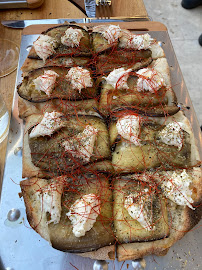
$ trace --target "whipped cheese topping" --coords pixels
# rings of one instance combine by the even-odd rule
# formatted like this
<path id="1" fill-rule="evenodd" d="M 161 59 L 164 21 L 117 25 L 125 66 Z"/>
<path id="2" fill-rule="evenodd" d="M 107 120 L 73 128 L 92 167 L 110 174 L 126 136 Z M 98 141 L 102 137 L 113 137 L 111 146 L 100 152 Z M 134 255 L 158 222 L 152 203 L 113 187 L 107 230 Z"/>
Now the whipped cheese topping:
<path id="1" fill-rule="evenodd" d="M 137 35 L 131 33 L 127 31 L 123 31 L 122 33 L 122 37 L 120 38 L 120 42 L 119 46 L 123 48 L 133 49 L 138 50 L 144 50 L 149 49 L 151 44 L 153 40 L 149 34 Z"/>
<path id="2" fill-rule="evenodd" d="M 118 39 L 121 35 L 121 28 L 118 26 L 114 25 L 110 25 L 105 27 L 101 26 L 103 27 L 98 26 L 93 28 L 93 32 L 97 32 L 102 34 L 102 35 L 108 42 L 108 44 L 118 43 Z"/>
<path id="3" fill-rule="evenodd" d="M 75 47 L 79 46 L 80 41 L 83 36 L 84 36 L 82 30 L 80 29 L 75 29 L 71 27 L 69 28 L 65 31 L 65 35 L 61 37 L 61 42 L 62 44 L 67 46 L 70 47 Z"/>
<path id="4" fill-rule="evenodd" d="M 50 219 L 47 223 L 48 224 L 53 222 L 55 224 L 59 223 L 61 215 L 61 195 L 62 191 L 57 186 L 57 184 L 53 183 L 50 184 L 52 185 L 45 186 L 47 187 L 43 190 L 37 191 L 36 195 L 37 195 L 41 203 L 41 208 L 42 212 L 49 213 L 51 218 Z"/>
<path id="5" fill-rule="evenodd" d="M 40 123 L 33 128 L 29 136 L 31 138 L 42 136 L 50 135 L 61 128 L 64 127 L 65 123 L 64 122 L 61 118 L 62 115 L 64 114 L 57 112 L 54 111 L 50 113 L 48 112 L 45 113 L 43 118 Z"/>
<path id="6" fill-rule="evenodd" d="M 132 69 L 125 70 L 124 68 L 117 68 L 119 69 L 114 69 L 105 79 L 107 84 L 109 84 L 113 86 L 113 88 L 120 89 L 129 89 L 127 82 L 129 75 L 132 70 Z"/>
<path id="7" fill-rule="evenodd" d="M 152 217 L 151 213 L 149 214 L 148 214 L 145 206 L 145 202 L 148 198 L 148 196 L 143 196 L 137 192 L 133 194 L 132 193 L 125 198 L 124 205 L 125 209 L 127 210 L 129 214 L 133 219 L 138 221 L 145 230 L 149 231 L 153 230 L 152 225 Z M 145 188 L 142 192 L 147 193 L 149 189 Z"/>
<path id="8" fill-rule="evenodd" d="M 54 38 L 47 35 L 40 35 L 38 39 L 33 43 L 34 48 L 38 56 L 45 61 L 48 57 L 54 53 L 55 53 L 55 49 L 57 46 L 57 42 Z"/>
<path id="9" fill-rule="evenodd" d="M 137 91 L 141 92 L 142 91 L 151 91 L 149 92 L 154 93 L 157 91 L 163 86 L 165 86 L 165 83 L 163 77 L 160 73 L 153 69 L 149 68 L 142 68 L 144 69 L 140 69 L 136 74 L 138 76 L 137 85 Z"/>
<path id="10" fill-rule="evenodd" d="M 139 137 L 140 129 L 140 119 L 138 116 L 132 115 L 127 115 L 118 119 L 116 125 L 118 133 L 123 138 L 138 146 L 141 145 Z"/>
<path id="11" fill-rule="evenodd" d="M 55 72 L 51 70 L 46 70 L 48 71 L 44 71 L 44 74 L 40 76 L 33 80 L 33 82 L 37 91 L 41 91 L 45 92 L 48 96 L 50 96 L 52 92 L 55 87 L 56 78 L 60 76 Z"/>
<path id="12" fill-rule="evenodd" d="M 69 219 L 70 219 L 73 226 L 73 232 L 76 237 L 79 237 L 84 236 L 87 231 L 91 230 L 91 229 L 96 221 L 97 216 L 100 214 L 101 207 L 100 206 L 101 203 L 99 198 L 94 194 L 89 194 L 82 196 L 81 199 L 76 200 L 75 203 L 71 206 L 70 211 L 66 214 Z"/>
<path id="13" fill-rule="evenodd" d="M 179 151 L 182 148 L 183 144 L 183 130 L 184 124 L 181 122 L 172 122 L 168 124 L 167 124 L 164 129 L 159 132 L 159 136 L 162 142 L 168 145 L 170 145 L 177 146 Z"/>
<path id="14" fill-rule="evenodd" d="M 89 162 L 90 160 L 91 155 L 92 157 L 95 142 L 98 131 L 97 129 L 90 125 L 87 125 L 83 131 L 76 136 L 67 140 L 64 142 L 62 144 L 67 152 L 70 152 L 72 156 L 82 159 L 85 162 Z"/>
<path id="15" fill-rule="evenodd" d="M 66 74 L 66 79 L 70 82 L 73 88 L 74 89 L 79 90 L 80 93 L 81 91 L 81 89 L 94 86 L 93 85 L 93 82 L 89 71 L 80 67 L 74 67 L 69 70 L 67 76 Z"/>
<path id="16" fill-rule="evenodd" d="M 187 206 L 194 210 L 193 206 L 190 204 L 193 203 L 192 195 L 192 191 L 190 188 L 190 184 L 192 183 L 192 179 L 190 175 L 188 174 L 187 173 L 185 169 L 183 171 L 167 172 L 169 179 L 164 181 L 163 182 L 161 187 L 165 196 L 174 202 L 179 205 L 186 206 Z"/>

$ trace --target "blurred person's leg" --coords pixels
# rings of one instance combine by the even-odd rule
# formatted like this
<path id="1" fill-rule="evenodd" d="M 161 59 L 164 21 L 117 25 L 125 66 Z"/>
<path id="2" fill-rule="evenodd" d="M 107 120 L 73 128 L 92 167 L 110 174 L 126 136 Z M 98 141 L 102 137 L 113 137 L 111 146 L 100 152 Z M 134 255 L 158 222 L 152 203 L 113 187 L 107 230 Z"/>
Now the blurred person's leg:
<path id="1" fill-rule="evenodd" d="M 199 6 L 202 5 L 202 0 L 182 0 L 181 4 L 183 8 L 187 9 L 191 9 Z"/>
<path id="2" fill-rule="evenodd" d="M 200 35 L 198 41 L 199 39 L 199 43 L 202 47 L 202 34 Z"/>

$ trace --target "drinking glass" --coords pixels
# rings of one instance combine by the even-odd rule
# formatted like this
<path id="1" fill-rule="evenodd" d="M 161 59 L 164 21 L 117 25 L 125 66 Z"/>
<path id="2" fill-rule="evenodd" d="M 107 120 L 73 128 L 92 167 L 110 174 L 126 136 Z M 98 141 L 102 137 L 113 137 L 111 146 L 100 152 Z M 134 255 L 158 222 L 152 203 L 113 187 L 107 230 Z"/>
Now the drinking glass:
<path id="1" fill-rule="evenodd" d="M 0 143 L 3 142 L 6 137 L 7 137 L 9 129 L 9 114 L 4 101 L 2 96 L 0 93 Z"/>
<path id="2" fill-rule="evenodd" d="M 14 42 L 7 39 L 0 39 L 0 77 L 3 77 L 9 74 L 14 71 L 17 67 L 18 63 L 19 52 L 19 48 L 17 44 L 14 43 Z"/>

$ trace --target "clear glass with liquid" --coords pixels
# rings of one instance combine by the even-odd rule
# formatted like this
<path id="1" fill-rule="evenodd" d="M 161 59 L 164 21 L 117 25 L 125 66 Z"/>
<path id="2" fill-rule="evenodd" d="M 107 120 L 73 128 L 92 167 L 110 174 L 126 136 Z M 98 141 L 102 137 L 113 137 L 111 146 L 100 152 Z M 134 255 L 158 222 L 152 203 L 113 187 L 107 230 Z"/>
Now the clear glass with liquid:
<path id="1" fill-rule="evenodd" d="M 3 142 L 6 137 L 7 137 L 9 129 L 9 114 L 4 101 L 0 93 L 0 143 Z"/>

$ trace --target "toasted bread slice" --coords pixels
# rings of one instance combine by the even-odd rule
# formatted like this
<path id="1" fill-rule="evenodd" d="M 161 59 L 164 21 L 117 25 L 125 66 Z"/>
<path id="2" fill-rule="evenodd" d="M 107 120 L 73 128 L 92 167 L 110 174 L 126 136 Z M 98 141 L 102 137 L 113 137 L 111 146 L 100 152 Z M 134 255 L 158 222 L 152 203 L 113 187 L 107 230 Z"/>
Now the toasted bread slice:
<path id="1" fill-rule="evenodd" d="M 151 51 L 149 50 L 133 51 L 128 51 L 115 49 L 111 52 L 106 52 L 97 56 L 96 70 L 97 76 L 104 75 L 108 74 L 115 69 L 123 67 L 127 69 L 132 68 L 134 71 L 147 66 L 152 63 Z"/>
<path id="2" fill-rule="evenodd" d="M 109 136 L 107 128 L 103 120 L 95 116 L 80 116 L 66 115 L 63 119 L 65 123 L 63 127 L 51 135 L 35 137 L 30 139 L 29 133 L 35 128 L 35 126 L 41 122 L 43 115 L 39 115 L 35 114 L 27 117 L 25 126 L 23 148 L 23 177 L 30 177 L 34 176 L 45 177 L 51 177 L 63 174 L 66 172 L 88 165 L 96 170 L 96 166 L 89 165 L 98 161 L 102 162 L 97 166 L 98 170 L 102 167 L 105 171 L 105 159 L 107 161 L 111 155 L 109 144 Z M 89 138 L 85 135 L 82 139 L 82 133 L 87 126 L 92 127 L 96 131 L 92 146 L 85 141 Z M 69 149 L 65 150 L 65 145 L 62 144 L 68 141 Z M 71 149 L 71 143 L 73 148 Z"/>
<path id="3" fill-rule="evenodd" d="M 159 58 L 151 64 L 148 68 L 150 68 L 156 72 L 160 73 L 164 81 L 165 85 L 161 87 L 161 89 L 153 93 L 149 91 L 137 91 L 137 80 L 136 73 L 131 72 L 127 80 L 128 89 L 122 89 L 114 88 L 111 84 L 107 83 L 106 79 L 103 79 L 101 87 L 101 96 L 99 104 L 99 109 L 102 114 L 107 115 L 112 114 L 117 111 L 125 109 L 131 109 L 142 114 L 154 116 L 163 116 L 166 114 L 172 115 L 179 111 L 179 107 L 177 105 L 177 100 L 174 92 L 171 87 L 170 73 L 168 64 L 166 58 Z"/>
<path id="4" fill-rule="evenodd" d="M 90 43 L 90 39 L 88 31 L 83 27 L 76 25 L 70 24 L 72 25 L 61 25 L 50 28 L 40 34 L 45 35 L 54 38 L 56 43 L 53 53 L 50 56 L 51 58 L 57 56 L 65 56 L 69 55 L 74 56 L 90 56 L 91 54 Z M 65 31 L 70 28 L 72 28 L 76 30 L 81 30 L 83 36 L 81 38 L 79 42 L 79 43 L 72 47 L 73 46 L 67 46 L 61 43 L 61 37 L 65 35 Z M 29 53 L 28 58 L 37 59 L 41 59 L 39 55 L 38 56 L 35 49 L 33 45 Z"/>
<path id="5" fill-rule="evenodd" d="M 192 206 L 195 207 L 201 203 L 202 201 L 202 188 L 201 184 L 202 178 L 202 169 L 199 167 L 192 167 L 194 168 L 184 169 L 174 169 L 171 171 L 164 171 L 158 170 L 144 171 L 143 173 L 139 173 L 124 175 L 124 179 L 144 182 L 151 183 L 151 184 L 155 183 L 159 186 L 157 187 L 159 188 L 166 182 L 170 181 L 174 185 L 176 185 L 176 190 L 180 188 L 175 184 L 175 180 L 178 176 L 182 177 L 183 182 L 188 188 L 191 192 Z M 163 192 L 163 189 L 161 189 L 162 193 L 166 198 L 167 194 Z M 186 190 L 183 194 L 183 195 L 186 199 Z"/>
<path id="6" fill-rule="evenodd" d="M 137 138 L 139 145 L 133 143 L 119 135 L 118 133 L 116 124 L 112 124 L 110 128 L 110 139 L 114 149 L 112 156 L 112 163 L 116 172 L 118 173 L 122 172 L 136 172 L 157 167 L 161 167 L 165 170 L 173 170 L 173 168 L 189 168 L 200 164 L 200 159 L 196 141 L 195 140 L 190 124 L 188 120 L 181 111 L 174 115 L 166 118 L 160 117 L 152 118 L 152 126 L 148 130 L 145 125 L 148 119 L 150 122 L 150 118 L 146 118 L 146 122 L 144 124 L 144 117 L 141 121 L 142 127 L 140 127 L 140 134 Z M 179 132 L 183 132 L 180 141 L 182 144 L 180 148 L 176 146 L 167 144 L 160 139 L 159 133 L 168 123 L 179 123 L 183 126 Z M 155 121 L 157 125 L 155 126 Z"/>
<path id="7" fill-rule="evenodd" d="M 113 259 L 112 249 L 114 252 L 114 246 L 113 246 L 114 238 L 111 227 L 112 223 L 112 194 L 109 185 L 108 179 L 106 176 L 99 174 L 99 176 L 95 174 L 77 175 L 75 174 L 70 177 L 64 176 L 50 180 L 46 180 L 37 178 L 21 181 L 22 194 L 25 202 L 28 220 L 33 229 L 34 229 L 44 238 L 49 241 L 54 248 L 64 251 L 76 253 L 90 252 L 106 246 L 106 250 L 102 249 L 100 253 L 105 253 L 105 257 L 110 252 Z M 90 194 L 94 194 L 100 199 L 100 211 L 91 229 L 87 230 L 83 236 L 76 236 L 73 232 L 73 226 L 69 217 L 66 215 L 70 210 L 73 204 L 83 196 Z M 56 221 L 51 219 L 53 212 L 57 212 L 59 216 Z M 99 256 L 99 252 L 95 252 L 94 256 Z M 112 245 L 113 249 L 108 246 Z M 48 194 L 44 195 L 48 190 Z M 51 204 L 51 210 L 49 209 Z"/>
<path id="8" fill-rule="evenodd" d="M 67 76 L 69 69 L 65 69 L 60 67 L 45 67 L 41 68 L 32 71 L 25 77 L 20 85 L 18 85 L 18 92 L 19 96 L 29 101 L 36 102 L 42 102 L 57 98 L 61 99 L 78 100 L 87 99 L 95 97 L 97 94 L 93 79 L 92 80 L 91 70 L 81 69 L 89 72 L 91 84 L 91 87 L 85 86 L 86 84 L 81 80 L 81 89 L 75 89 L 74 85 L 72 85 L 71 81 L 67 80 L 66 76 Z M 50 71 L 57 73 L 56 81 L 54 82 L 52 92 L 48 95 L 43 89 L 45 82 L 42 83 L 41 90 L 37 89 L 36 84 L 33 80 L 34 80 L 42 76 L 44 76 L 45 72 L 49 72 Z M 46 86 L 49 82 L 47 83 L 48 79 L 46 79 Z M 47 89 L 51 88 L 49 85 Z"/>
<path id="9" fill-rule="evenodd" d="M 30 224 L 30 226 L 46 240 L 50 242 L 50 236 L 48 226 L 48 221 L 52 220 L 54 220 L 50 222 L 59 222 L 61 214 L 61 200 L 64 184 L 64 177 L 58 177 L 60 178 L 50 180 L 35 178 L 24 180 L 20 182 L 21 189 L 25 204 L 26 208 L 27 218 Z M 48 220 L 47 218 L 47 214 L 48 212 L 51 218 L 52 219 Z"/>
<path id="10" fill-rule="evenodd" d="M 118 245 L 117 250 L 117 255 L 118 261 L 130 260 L 142 258 L 149 255 L 153 254 L 159 256 L 165 255 L 170 247 L 178 241 L 188 232 L 200 221 L 202 214 L 202 209 L 201 205 L 196 208 L 196 210 L 192 210 L 186 206 L 180 206 L 168 200 L 167 203 L 168 203 L 167 207 L 168 211 L 168 224 L 170 229 L 170 233 L 168 237 L 164 239 L 149 242 L 133 243 L 124 244 Z"/>
<path id="11" fill-rule="evenodd" d="M 165 199 L 161 195 L 160 193 L 156 192 L 156 186 L 151 184 L 147 184 L 143 182 L 135 181 L 132 179 L 128 179 L 123 176 L 115 178 L 113 195 L 114 201 L 113 213 L 114 217 L 114 223 L 115 233 L 117 240 L 119 244 L 131 242 L 137 242 L 152 241 L 163 238 L 167 237 L 169 234 L 169 229 L 166 205 Z M 131 199 L 128 202 L 128 198 Z"/>

